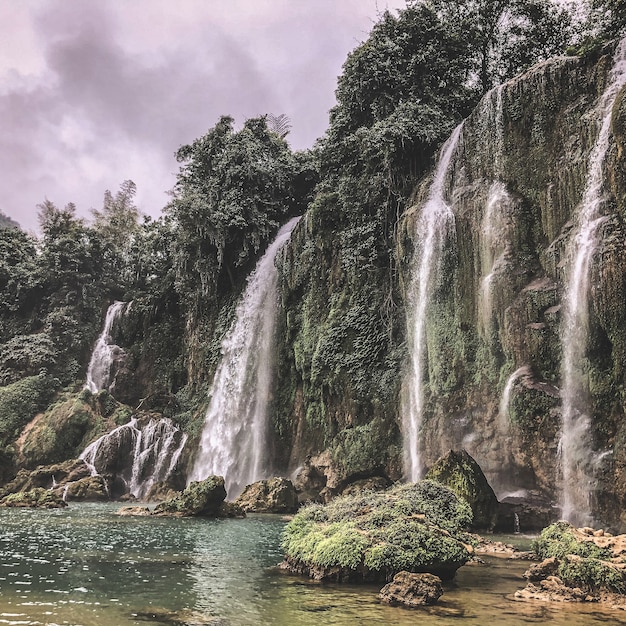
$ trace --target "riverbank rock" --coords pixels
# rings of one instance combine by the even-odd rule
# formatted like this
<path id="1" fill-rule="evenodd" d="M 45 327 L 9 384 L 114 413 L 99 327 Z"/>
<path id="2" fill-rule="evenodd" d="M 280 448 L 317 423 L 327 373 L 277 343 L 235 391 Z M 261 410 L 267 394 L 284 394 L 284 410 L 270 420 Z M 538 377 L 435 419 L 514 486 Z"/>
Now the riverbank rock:
<path id="1" fill-rule="evenodd" d="M 470 504 L 473 515 L 473 522 L 472 527 L 476 529 L 492 529 L 495 525 L 498 513 L 498 499 L 477 462 L 464 449 L 456 451 L 452 450 L 433 465 L 427 473 L 425 478 L 435 481 L 449 488 Z"/>
<path id="2" fill-rule="evenodd" d="M 153 515 L 149 507 L 141 506 L 126 506 L 121 508 L 117 511 L 117 515 L 122 516 L 148 516 Z"/>
<path id="3" fill-rule="evenodd" d="M 384 586 L 379 593 L 379 598 L 381 602 L 395 606 L 399 605 L 411 608 L 435 604 L 443 593 L 442 582 L 440 578 L 431 574 L 425 573 L 420 574 L 403 571 L 394 576 L 393 581 Z"/>
<path id="4" fill-rule="evenodd" d="M 40 487 L 46 489 L 55 489 L 71 482 L 90 476 L 90 472 L 84 461 L 77 459 L 73 459 L 65 462 L 46 466 L 39 466 L 33 470 L 21 469 L 13 480 L 9 482 L 1 488 L 0 494 L 5 495 L 12 493 L 27 491 Z"/>
<path id="5" fill-rule="evenodd" d="M 464 531 L 471 522 L 472 516 L 470 506 L 449 489 L 432 481 L 425 480 L 417 483 L 399 485 L 387 491 L 337 497 L 328 505 L 310 504 L 299 511 L 286 527 L 283 536 L 285 559 L 281 567 L 290 572 L 308 576 L 317 580 L 385 582 L 402 570 L 417 573 L 432 573 L 445 580 L 453 578 L 458 568 L 468 561 L 470 554 L 468 547 L 469 537 Z"/>
<path id="6" fill-rule="evenodd" d="M 528 569 L 523 576 L 529 581 L 525 589 L 516 592 L 516 598 L 565 602 L 601 602 L 620 607 L 626 606 L 626 536 L 622 535 L 615 537 L 603 531 L 596 531 L 587 528 L 577 529 L 566 522 L 558 522 L 545 529 L 533 543 L 533 549 L 542 560 Z"/>
<path id="7" fill-rule="evenodd" d="M 0 507 L 33 508 L 61 508 L 68 505 L 60 497 L 51 491 L 40 487 L 31 490 L 14 493 L 6 496 L 0 500 Z"/>
<path id="8" fill-rule="evenodd" d="M 64 494 L 64 499 L 68 501 L 85 502 L 100 502 L 109 500 L 109 494 L 107 490 L 107 484 L 105 480 L 102 476 L 97 475 L 95 476 L 89 476 L 72 482 L 64 483 L 65 486 L 59 486 L 54 492 Z"/>
<path id="9" fill-rule="evenodd" d="M 263 513 L 293 513 L 297 510 L 299 505 L 297 493 L 291 481 L 285 478 L 277 477 L 259 481 L 250 485 L 246 486 L 243 492 L 234 503 L 246 512 Z"/>
<path id="10" fill-rule="evenodd" d="M 226 497 L 226 493 L 223 476 L 211 476 L 204 480 L 197 482 L 191 482 L 182 493 L 157 505 L 153 512 L 154 515 L 173 516 L 186 516 L 219 517 L 220 508 Z"/>

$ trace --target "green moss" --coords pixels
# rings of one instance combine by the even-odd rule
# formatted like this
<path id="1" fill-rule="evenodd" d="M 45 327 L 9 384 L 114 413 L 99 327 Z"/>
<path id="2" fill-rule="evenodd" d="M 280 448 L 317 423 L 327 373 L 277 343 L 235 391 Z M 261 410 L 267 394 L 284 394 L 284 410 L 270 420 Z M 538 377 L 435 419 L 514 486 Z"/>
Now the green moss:
<path id="1" fill-rule="evenodd" d="M 39 487 L 25 492 L 19 492 L 7 495 L 0 502 L 0 506 L 11 507 L 53 508 L 61 508 L 67 506 L 65 502 L 57 495 L 48 489 Z"/>
<path id="2" fill-rule="evenodd" d="M 413 484 L 397 486 L 388 491 L 338 497 L 326 506 L 310 505 L 301 510 L 286 527 L 283 536 L 283 547 L 288 558 L 310 566 L 329 568 L 337 567 L 360 573 L 363 578 L 388 578 L 398 571 L 430 571 L 450 577 L 457 568 L 468 560 L 469 555 L 463 543 L 466 538 L 463 530 L 471 520 L 471 509 L 448 489 L 429 480 Z"/>
<path id="3" fill-rule="evenodd" d="M 622 594 L 626 592 L 626 580 L 623 571 L 617 568 L 610 563 L 594 558 L 566 558 L 559 564 L 558 575 L 568 587 L 578 587 L 590 592 L 605 590 Z"/>
<path id="4" fill-rule="evenodd" d="M 45 374 L 27 377 L 10 385 L 0 388 L 0 446 L 5 446 L 14 440 L 19 434 L 22 429 L 35 415 L 46 407 L 54 395 L 57 385 L 56 381 Z"/>
<path id="5" fill-rule="evenodd" d="M 608 559 L 612 555 L 608 549 L 601 548 L 591 541 L 581 541 L 577 539 L 573 532 L 573 526 L 567 522 L 561 521 L 546 527 L 537 539 L 533 541 L 532 548 L 540 558 L 545 559 L 553 557 L 561 559 L 568 555 L 575 555 L 586 558 L 595 559 Z"/>

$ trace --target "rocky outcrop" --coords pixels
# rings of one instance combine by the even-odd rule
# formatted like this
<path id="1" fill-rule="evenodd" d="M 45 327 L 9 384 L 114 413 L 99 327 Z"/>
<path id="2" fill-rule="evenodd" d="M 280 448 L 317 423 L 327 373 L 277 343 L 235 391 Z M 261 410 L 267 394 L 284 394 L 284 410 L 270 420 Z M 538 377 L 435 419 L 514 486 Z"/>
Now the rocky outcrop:
<path id="1" fill-rule="evenodd" d="M 290 572 L 310 577 L 317 580 L 384 582 L 403 570 L 415 573 L 431 573 L 445 580 L 453 578 L 457 569 L 469 559 L 468 537 L 463 531 L 471 523 L 471 511 L 468 504 L 460 499 L 449 489 L 430 480 L 417 483 L 396 486 L 387 491 L 364 493 L 352 496 L 339 496 L 326 505 L 309 505 L 300 510 L 285 529 L 283 539 L 285 559 L 281 567 Z"/>
<path id="2" fill-rule="evenodd" d="M 523 492 L 518 494 L 505 495 L 499 502 L 495 531 L 508 533 L 515 532 L 536 532 L 540 531 L 558 519 L 559 511 L 554 507 L 552 502 L 536 492 Z"/>
<path id="3" fill-rule="evenodd" d="M 208 517 L 218 517 L 220 513 L 220 508 L 226 497 L 226 491 L 223 477 L 212 476 L 202 481 L 190 483 L 182 493 L 157 505 L 153 513 L 155 515 L 185 517 L 191 516 Z"/>
<path id="4" fill-rule="evenodd" d="M 416 608 L 422 606 L 435 604 L 443 594 L 442 583 L 441 579 L 431 574 L 418 574 L 402 571 L 394 576 L 393 581 L 384 586 L 379 593 L 379 598 L 382 603 L 389 604 L 393 606 L 400 605 L 409 608 Z"/>
<path id="5" fill-rule="evenodd" d="M 473 514 L 473 528 L 491 530 L 495 525 L 498 512 L 498 501 L 494 492 L 489 484 L 477 462 L 464 450 L 452 451 L 437 461 L 426 474 L 425 478 L 435 481 L 448 487 L 469 504 Z"/>
<path id="6" fill-rule="evenodd" d="M 242 510 L 248 513 L 293 513 L 299 508 L 298 497 L 291 481 L 287 479 L 278 477 L 260 481 L 247 486 L 235 502 Z"/>
<path id="7" fill-rule="evenodd" d="M 27 491 L 19 492 L 7 495 L 0 500 L 0 507 L 15 508 L 43 508 L 47 509 L 56 508 L 62 508 L 68 505 L 61 497 L 49 490 L 38 487 Z"/>
<path id="8" fill-rule="evenodd" d="M 56 493 L 61 493 L 63 498 L 67 501 L 86 502 L 108 501 L 110 498 L 107 484 L 104 478 L 100 476 L 89 476 L 75 481 L 68 482 L 56 489 Z"/>
<path id="9" fill-rule="evenodd" d="M 626 608 L 626 535 L 614 536 L 601 530 L 594 530 L 590 528 L 577 529 L 565 522 L 559 522 L 545 529 L 533 544 L 533 548 L 542 561 L 530 567 L 523 576 L 529 581 L 526 587 L 515 594 L 517 598 L 524 599 L 565 602 L 603 602 L 617 607 Z"/>

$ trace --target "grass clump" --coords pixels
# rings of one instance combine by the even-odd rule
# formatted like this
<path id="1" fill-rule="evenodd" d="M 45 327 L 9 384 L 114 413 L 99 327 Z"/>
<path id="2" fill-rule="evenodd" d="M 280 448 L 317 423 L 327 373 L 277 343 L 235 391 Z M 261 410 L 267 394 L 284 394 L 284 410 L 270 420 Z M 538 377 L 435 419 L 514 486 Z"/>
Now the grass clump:
<path id="1" fill-rule="evenodd" d="M 390 580 L 398 571 L 431 572 L 448 579 L 469 559 L 464 530 L 470 525 L 472 517 L 470 507 L 447 488 L 430 481 L 422 481 L 418 483 L 397 486 L 385 492 L 368 493 L 338 497 L 327 505 L 310 505 L 301 510 L 285 528 L 283 540 L 287 568 L 318 578 L 334 578 L 340 580 Z"/>
<path id="2" fill-rule="evenodd" d="M 603 590 L 621 594 L 626 593 L 626 583 L 623 571 L 611 563 L 595 558 L 577 558 L 569 556 L 559 564 L 558 575 L 565 584 L 570 587 L 578 587 L 588 592 Z"/>

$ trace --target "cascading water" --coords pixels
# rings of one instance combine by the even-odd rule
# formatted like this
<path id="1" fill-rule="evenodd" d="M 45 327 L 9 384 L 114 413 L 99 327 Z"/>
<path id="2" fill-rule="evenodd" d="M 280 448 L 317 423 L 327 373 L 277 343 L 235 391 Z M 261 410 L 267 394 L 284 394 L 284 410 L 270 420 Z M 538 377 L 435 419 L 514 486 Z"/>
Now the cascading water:
<path id="1" fill-rule="evenodd" d="M 274 339 L 278 302 L 278 274 L 275 264 L 276 255 L 287 241 L 300 218 L 294 218 L 282 227 L 248 279 L 247 287 L 237 308 L 234 322 L 222 343 L 222 358 L 214 377 L 198 453 L 188 481 L 201 480 L 210 475 L 223 475 L 229 499 L 237 497 L 246 485 L 267 477 L 267 412 L 270 399 L 274 365 Z"/>
<path id="2" fill-rule="evenodd" d="M 626 38 L 617 48 L 608 86 L 602 96 L 598 108 L 600 123 L 599 134 L 589 159 L 587 179 L 576 227 L 568 247 L 569 270 L 566 285 L 564 315 L 562 331 L 562 432 L 559 446 L 562 468 L 562 517 L 577 525 L 591 524 L 592 518 L 590 501 L 594 479 L 594 458 L 592 450 L 590 429 L 591 423 L 586 400 L 588 385 L 583 369 L 588 341 L 588 325 L 589 273 L 591 261 L 598 242 L 598 229 L 604 220 L 603 211 L 605 200 L 603 185 L 603 168 L 611 133 L 611 114 L 618 92 L 626 82 Z"/>
<path id="3" fill-rule="evenodd" d="M 169 418 L 142 420 L 133 417 L 129 422 L 104 435 L 89 445 L 82 453 L 79 458 L 83 460 L 89 468 L 92 475 L 112 474 L 123 481 L 127 492 L 141 500 L 155 483 L 166 481 L 175 468 L 188 438 Z"/>
<path id="4" fill-rule="evenodd" d="M 522 366 L 513 372 L 509 378 L 506 384 L 502 394 L 499 406 L 499 412 L 498 417 L 500 427 L 504 430 L 508 430 L 509 421 L 510 403 L 512 392 L 516 382 L 522 377 L 531 375 L 531 370 L 529 366 Z"/>
<path id="5" fill-rule="evenodd" d="M 410 368 L 408 382 L 408 394 L 403 411 L 404 449 L 406 477 L 412 481 L 419 480 L 422 471 L 419 440 L 423 414 L 424 392 L 423 386 L 426 336 L 426 321 L 428 306 L 446 241 L 454 226 L 454 215 L 444 196 L 447 174 L 462 131 L 462 123 L 454 131 L 442 149 L 428 197 L 417 224 L 415 238 L 417 245 L 416 260 L 413 271 L 409 300 L 409 318 L 406 324 L 409 330 L 410 352 Z"/>
<path id="6" fill-rule="evenodd" d="M 108 309 L 106 314 L 104 326 L 95 346 L 88 366 L 87 375 L 86 386 L 93 394 L 104 389 L 108 390 L 111 385 L 111 369 L 115 359 L 123 356 L 124 352 L 121 348 L 113 343 L 112 329 L 115 323 L 124 312 L 127 307 L 128 303 L 119 301 L 115 301 Z"/>

